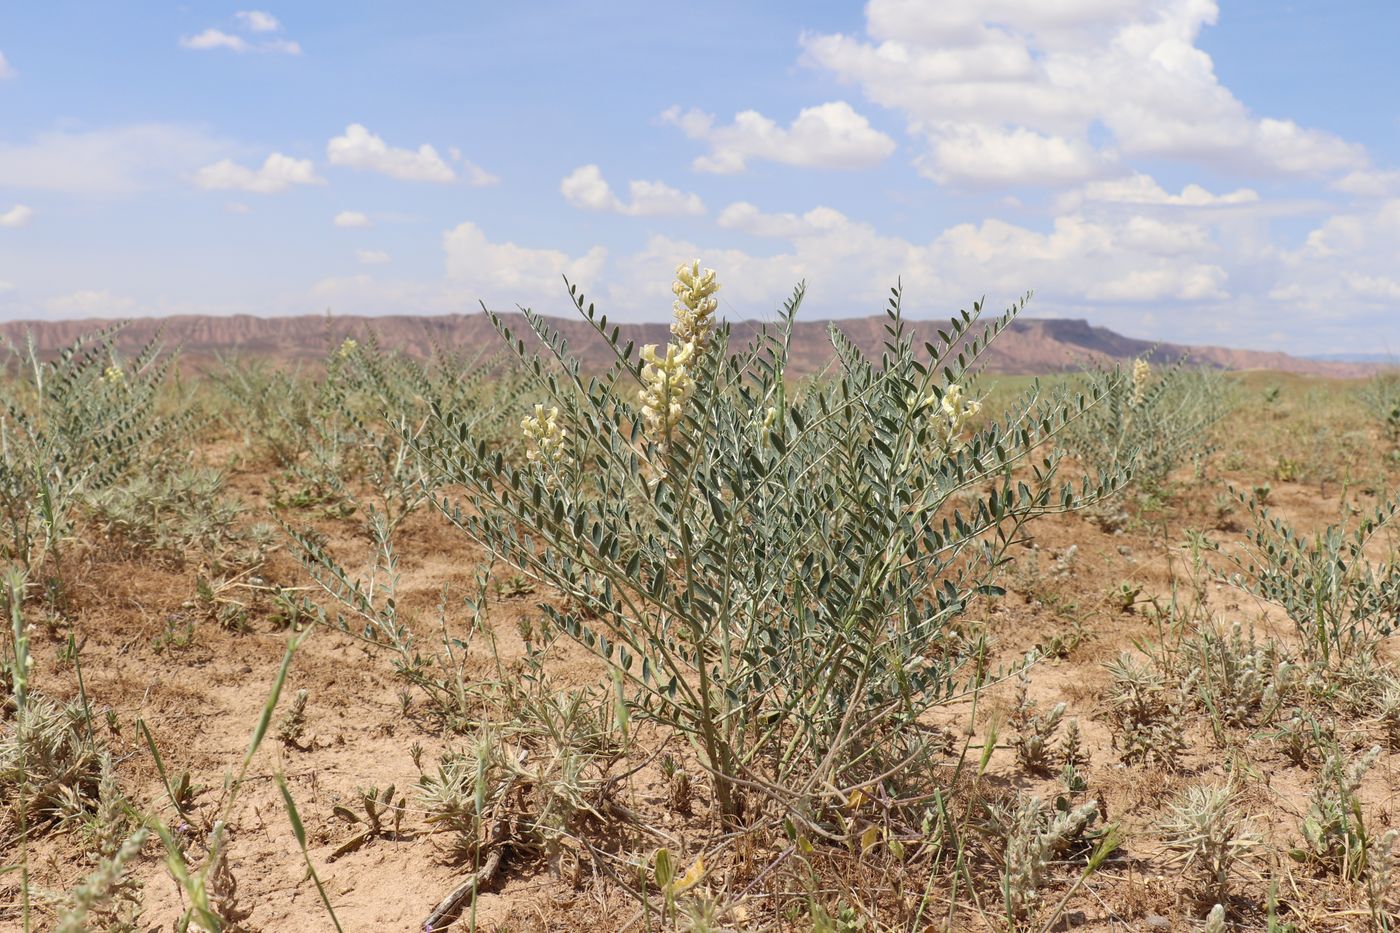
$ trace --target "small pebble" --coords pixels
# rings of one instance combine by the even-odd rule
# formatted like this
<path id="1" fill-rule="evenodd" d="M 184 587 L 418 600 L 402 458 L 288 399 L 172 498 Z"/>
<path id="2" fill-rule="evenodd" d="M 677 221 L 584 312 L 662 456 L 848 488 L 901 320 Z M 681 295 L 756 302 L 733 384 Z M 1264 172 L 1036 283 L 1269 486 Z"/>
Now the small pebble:
<path id="1" fill-rule="evenodd" d="M 1154 914 L 1148 916 L 1146 920 L 1146 925 L 1149 930 L 1169 930 L 1171 927 L 1171 922 L 1169 918 L 1159 915 Z"/>
<path id="2" fill-rule="evenodd" d="M 242 667 L 240 672 L 244 674 L 248 674 L 252 673 L 252 669 L 250 665 L 245 664 Z"/>

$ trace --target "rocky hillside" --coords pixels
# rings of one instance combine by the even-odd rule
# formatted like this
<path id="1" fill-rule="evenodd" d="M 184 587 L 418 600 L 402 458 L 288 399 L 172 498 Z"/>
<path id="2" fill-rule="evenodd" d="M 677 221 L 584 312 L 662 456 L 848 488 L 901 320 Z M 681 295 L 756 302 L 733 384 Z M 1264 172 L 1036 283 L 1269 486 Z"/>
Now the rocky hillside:
<path id="1" fill-rule="evenodd" d="M 258 356 L 285 362 L 317 361 L 347 336 L 377 335 L 382 345 L 425 356 L 436 346 L 493 351 L 501 343 L 483 313 L 465 315 L 367 317 L 314 315 L 264 318 L 247 315 L 137 318 L 121 331 L 120 345 L 134 349 L 158 334 L 167 346 L 180 347 L 185 364 L 199 369 L 223 354 Z M 1161 343 L 1127 337 L 1077 319 L 1022 318 L 997 340 L 984 359 L 987 371 L 1020 374 L 1051 373 L 1078 368 L 1088 362 L 1125 360 L 1149 353 L 1158 361 L 1185 356 L 1201 363 L 1231 370 L 1262 369 L 1345 377 L 1363 376 L 1375 370 L 1373 364 L 1307 359 L 1280 353 Z M 52 353 L 83 335 L 113 322 L 96 320 L 0 323 L 0 335 L 18 345 L 30 334 L 42 352 Z M 794 334 L 794 371 L 809 372 L 822 367 L 832 356 L 826 321 L 802 321 Z M 550 319 L 588 365 L 603 366 L 612 355 L 586 324 L 576 319 Z M 884 337 L 884 317 L 867 317 L 834 322 L 860 347 L 877 351 Z M 621 324 L 622 339 L 644 343 L 664 343 L 669 335 L 666 323 Z M 759 325 L 741 321 L 734 326 L 736 338 L 747 338 Z M 915 330 L 927 326 L 930 338 L 941 321 L 915 322 Z M 511 314 L 513 329 L 524 331 L 523 318 Z"/>

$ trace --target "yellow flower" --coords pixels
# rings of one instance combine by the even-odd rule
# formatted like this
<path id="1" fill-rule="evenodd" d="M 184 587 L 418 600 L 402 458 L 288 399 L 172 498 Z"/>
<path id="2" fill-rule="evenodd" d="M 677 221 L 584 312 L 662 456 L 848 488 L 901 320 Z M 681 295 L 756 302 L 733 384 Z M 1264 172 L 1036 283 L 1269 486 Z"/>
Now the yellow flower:
<path id="1" fill-rule="evenodd" d="M 677 297 L 673 305 L 674 319 L 671 328 L 673 334 L 681 344 L 692 343 L 698 349 L 703 350 L 708 344 L 708 340 L 714 326 L 713 315 L 717 307 L 717 300 L 712 296 L 721 287 L 715 280 L 716 272 L 712 269 L 701 270 L 700 262 L 697 258 L 690 264 L 681 263 L 677 268 L 673 291 Z"/>
<path id="2" fill-rule="evenodd" d="M 942 423 L 940 427 L 942 444 L 950 453 L 962 447 L 961 435 L 967 422 L 981 411 L 981 403 L 974 399 L 964 399 L 964 389 L 960 384 L 952 383 L 945 388 L 939 407 Z M 924 401 L 927 406 L 933 403 L 933 395 Z"/>
<path id="3" fill-rule="evenodd" d="M 1140 358 L 1134 361 L 1132 376 L 1133 395 L 1129 406 L 1135 408 L 1139 407 L 1145 399 L 1146 392 L 1151 376 L 1151 365 L 1144 359 Z"/>
<path id="4" fill-rule="evenodd" d="M 686 366 L 695 354 L 695 343 L 687 342 L 678 346 L 673 343 L 666 346 L 664 356 L 657 353 L 656 345 L 645 345 L 641 352 L 641 358 L 646 364 L 642 372 L 643 386 L 638 395 L 644 421 L 648 429 L 665 441 L 682 418 L 684 405 L 694 391 L 695 383 Z"/>
<path id="5" fill-rule="evenodd" d="M 346 337 L 337 351 L 337 356 L 342 359 L 348 358 L 358 347 L 358 342 L 352 338 Z"/>
<path id="6" fill-rule="evenodd" d="M 110 365 L 103 371 L 103 381 L 109 384 L 119 384 L 123 382 L 125 378 L 124 371 L 119 367 L 115 365 Z"/>
<path id="7" fill-rule="evenodd" d="M 547 464 L 562 465 L 570 460 L 564 448 L 568 432 L 558 424 L 559 411 L 557 407 L 551 407 L 547 412 L 542 404 L 536 404 L 534 417 L 528 416 L 520 421 L 520 426 L 526 441 L 526 456 L 531 463 L 543 465 Z"/>

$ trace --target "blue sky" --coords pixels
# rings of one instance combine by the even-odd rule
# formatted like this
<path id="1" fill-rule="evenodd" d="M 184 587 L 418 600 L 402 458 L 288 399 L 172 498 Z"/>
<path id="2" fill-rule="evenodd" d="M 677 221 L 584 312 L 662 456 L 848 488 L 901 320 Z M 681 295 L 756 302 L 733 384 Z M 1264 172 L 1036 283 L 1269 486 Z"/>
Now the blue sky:
<path id="1" fill-rule="evenodd" d="M 1372 1 L 1215 3 L 1210 0 L 873 0 L 868 5 L 828 3 L 301 3 L 279 6 L 64 3 L 0 5 L 0 319 L 191 313 L 437 313 L 522 304 L 566 314 L 560 274 L 569 275 L 619 319 L 665 319 L 673 265 L 697 256 L 720 271 L 724 315 L 768 316 L 799 278 L 809 282 L 808 318 L 878 312 L 888 283 L 901 276 L 911 314 L 941 317 L 983 295 L 998 306 L 1034 289 L 1033 314 L 1083 317 L 1136 336 L 1308 352 L 1400 350 L 1400 82 L 1387 43 L 1400 32 L 1400 6 Z"/>

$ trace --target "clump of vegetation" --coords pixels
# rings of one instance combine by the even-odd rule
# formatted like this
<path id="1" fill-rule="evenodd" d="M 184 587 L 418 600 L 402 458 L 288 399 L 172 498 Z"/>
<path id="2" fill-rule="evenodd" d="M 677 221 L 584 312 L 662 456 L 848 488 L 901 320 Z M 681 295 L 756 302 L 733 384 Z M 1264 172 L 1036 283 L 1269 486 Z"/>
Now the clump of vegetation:
<path id="1" fill-rule="evenodd" d="M 1215 786 L 1193 785 L 1171 803 L 1169 813 L 1161 825 L 1165 844 L 1185 871 L 1195 874 L 1204 887 L 1204 894 L 1218 902 L 1228 898 L 1231 878 L 1241 857 L 1260 844 L 1259 834 L 1239 811 L 1235 799 L 1235 790 L 1231 785 Z"/>
<path id="2" fill-rule="evenodd" d="M 234 526 L 243 509 L 225 497 L 225 475 L 216 469 L 180 464 L 165 465 L 133 475 L 92 495 L 86 503 L 90 518 L 107 537 L 138 553 L 149 553 L 162 559 L 182 561 L 192 553 L 220 555 L 229 545 L 235 535 Z"/>
<path id="3" fill-rule="evenodd" d="M 87 498 L 102 493 L 128 476 L 134 464 L 150 456 L 180 421 L 157 411 L 157 398 L 172 361 L 155 341 L 147 345 L 132 359 L 123 363 L 113 341 L 120 328 L 112 328 L 75 341 L 53 360 L 42 360 L 32 341 L 22 350 L 9 346 L 12 376 L 0 414 L 0 559 L 17 562 L 37 581 L 61 555 L 62 546 L 69 538 L 77 511 Z"/>
<path id="4" fill-rule="evenodd" d="M 723 820 L 732 826 L 770 812 L 826 837 L 831 813 L 852 791 L 876 782 L 895 800 L 911 792 L 939 738 L 921 724 L 928 709 L 978 687 L 978 641 L 957 626 L 971 605 L 998 593 L 992 575 L 1022 528 L 1039 517 L 1096 502 L 1120 482 L 1112 473 L 1074 487 L 1057 480 L 1059 455 L 1049 443 L 1097 400 L 1031 389 L 1005 413 L 985 413 L 966 389 L 978 357 L 1018 313 L 1016 306 L 974 337 L 980 306 L 956 319 L 926 354 L 918 352 L 902 316 L 900 291 L 891 291 L 882 356 L 870 360 L 835 327 L 830 334 L 838 365 L 830 380 L 793 387 L 785 375 L 800 287 L 779 320 L 743 347 L 731 347 L 729 329 L 713 322 L 715 275 L 691 263 L 677 270 L 674 340 L 664 348 L 627 346 L 574 288 L 570 295 L 616 360 L 605 374 L 587 378 L 546 319 L 525 313 L 543 354 L 529 353 L 498 316 L 492 319 L 543 399 L 541 413 L 521 423 L 532 456 L 515 467 L 472 435 L 470 423 L 447 407 L 434 412 L 440 426 L 417 447 L 437 485 L 464 489 L 463 507 L 439 500 L 448 520 L 529 577 L 547 583 L 590 612 L 544 606 L 554 626 L 608 663 L 624 680 L 633 714 L 695 737 Z"/>
<path id="5" fill-rule="evenodd" d="M 1062 441 L 1085 463 L 1103 467 L 1114 465 L 1131 470 L 1135 484 L 1148 493 L 1160 493 L 1174 470 L 1188 462 L 1200 463 L 1212 450 L 1211 430 L 1229 409 L 1229 392 L 1221 374 L 1211 369 L 1187 367 L 1184 361 L 1156 368 L 1145 358 L 1138 358 L 1127 373 L 1120 368 L 1091 372 L 1086 376 L 1090 393 L 1103 400 L 1067 431 Z"/>
<path id="6" fill-rule="evenodd" d="M 1022 673 L 1018 688 L 1016 704 L 1012 711 L 1011 724 L 1018 734 L 1016 744 L 1018 759 L 1022 765 L 1033 772 L 1045 771 L 1053 764 L 1053 740 L 1068 706 L 1062 702 L 1047 710 L 1041 711 L 1038 704 L 1029 698 L 1029 671 Z"/>
<path id="7" fill-rule="evenodd" d="M 1334 670 L 1345 663 L 1374 658 L 1381 642 L 1393 633 L 1395 622 L 1400 616 L 1400 564 L 1393 549 L 1378 560 L 1372 556 L 1371 541 L 1389 525 L 1400 506 L 1389 502 L 1382 504 L 1352 529 L 1341 523 L 1331 525 L 1313 537 L 1304 536 L 1252 497 L 1239 495 L 1255 523 L 1246 533 L 1248 549 L 1225 554 L 1234 572 L 1224 576 L 1231 583 L 1282 608 L 1296 628 L 1304 659 Z"/>
<path id="8" fill-rule="evenodd" d="M 1180 693 L 1169 685 L 1161 672 L 1148 663 L 1124 652 L 1107 666 L 1112 681 L 1109 697 L 1109 714 L 1115 727 L 1114 742 L 1125 762 L 1142 764 L 1154 762 L 1169 770 L 1178 768 L 1180 754 L 1186 749 L 1183 702 Z"/>
<path id="9" fill-rule="evenodd" d="M 286 747 L 300 750 L 304 749 L 303 743 L 306 727 L 306 707 L 309 697 L 309 691 L 300 688 L 295 694 L 291 704 L 283 714 L 277 730 L 277 737 Z"/>
<path id="10" fill-rule="evenodd" d="M 1261 724 L 1272 721 L 1300 681 L 1298 667 L 1286 658 L 1280 645 L 1274 640 L 1259 641 L 1252 630 L 1246 633 L 1241 623 L 1235 622 L 1227 631 L 1219 626 L 1204 625 L 1185 642 L 1184 649 L 1194 670 L 1198 672 L 1196 686 L 1201 703 L 1216 722 L 1235 727 Z"/>
<path id="11" fill-rule="evenodd" d="M 1024 918 L 1041 900 L 1051 866 L 1073 847 L 1085 847 L 1094 834 L 1090 829 L 1099 817 L 1099 805 L 1093 801 L 1062 809 L 1048 807 L 1036 796 L 1020 796 L 1009 806 L 992 809 L 985 831 L 994 838 L 1003 841 L 1002 891 L 1007 915 L 1014 919 Z"/>
<path id="12" fill-rule="evenodd" d="M 1393 372 L 1388 372 L 1375 375 L 1368 381 L 1359 394 L 1364 405 L 1379 428 L 1383 439 L 1395 450 L 1400 450 L 1400 376 Z"/>
<path id="13" fill-rule="evenodd" d="M 1306 847 L 1294 851 L 1293 856 L 1302 861 L 1309 861 L 1352 878 L 1363 878 L 1365 873 L 1368 837 L 1357 794 L 1366 773 L 1374 764 L 1381 751 L 1375 746 L 1354 761 L 1340 748 L 1334 747 L 1327 756 L 1314 784 L 1308 813 L 1301 828 Z"/>

